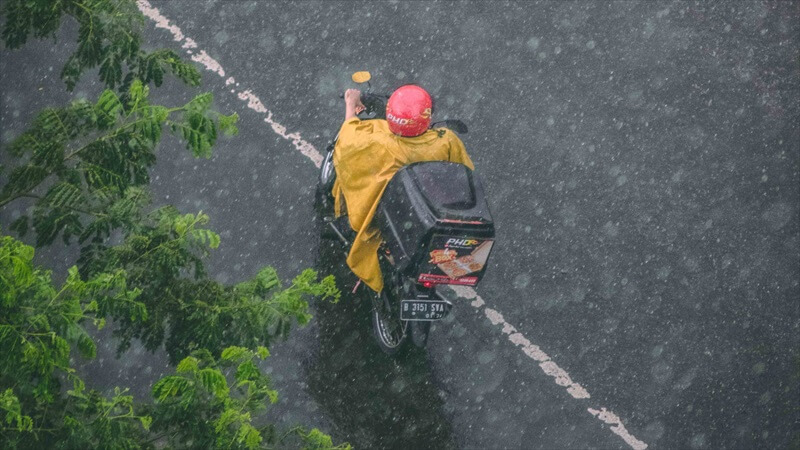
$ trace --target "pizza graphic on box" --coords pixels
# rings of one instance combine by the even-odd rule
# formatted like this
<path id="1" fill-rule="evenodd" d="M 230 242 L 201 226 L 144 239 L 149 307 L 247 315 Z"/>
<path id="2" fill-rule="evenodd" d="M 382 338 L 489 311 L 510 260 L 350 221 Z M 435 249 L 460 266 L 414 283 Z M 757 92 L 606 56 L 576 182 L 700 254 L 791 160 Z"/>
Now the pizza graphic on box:
<path id="1" fill-rule="evenodd" d="M 482 241 L 471 253 L 441 262 L 435 265 L 450 278 L 460 278 L 471 273 L 480 271 L 486 265 L 486 261 L 489 257 L 489 254 L 492 250 L 492 245 L 493 241 Z M 435 250 L 431 252 L 431 262 L 438 260 L 433 254 L 442 250 Z M 450 251 L 449 255 L 457 254 L 456 250 L 446 249 L 444 251 Z"/>

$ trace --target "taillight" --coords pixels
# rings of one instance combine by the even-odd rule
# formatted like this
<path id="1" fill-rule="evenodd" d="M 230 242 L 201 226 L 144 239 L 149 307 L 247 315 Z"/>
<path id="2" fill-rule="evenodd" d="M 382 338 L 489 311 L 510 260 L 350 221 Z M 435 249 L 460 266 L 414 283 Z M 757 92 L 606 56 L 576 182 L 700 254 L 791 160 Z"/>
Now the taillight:
<path id="1" fill-rule="evenodd" d="M 429 281 L 426 281 L 422 283 L 423 287 L 428 288 L 432 288 L 434 285 L 435 284 Z"/>

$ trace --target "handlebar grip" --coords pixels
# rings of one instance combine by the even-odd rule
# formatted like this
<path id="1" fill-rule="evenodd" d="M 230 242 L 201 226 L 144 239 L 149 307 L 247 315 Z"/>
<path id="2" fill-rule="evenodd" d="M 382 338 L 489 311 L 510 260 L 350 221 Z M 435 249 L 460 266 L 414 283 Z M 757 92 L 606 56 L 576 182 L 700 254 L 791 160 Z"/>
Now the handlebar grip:
<path id="1" fill-rule="evenodd" d="M 362 102 L 363 102 L 370 96 L 379 97 L 377 98 L 389 99 L 391 95 L 387 94 L 375 94 L 368 92 L 361 92 L 361 96 L 360 97 Z M 342 99 L 344 98 L 344 93 L 340 92 L 338 95 L 339 98 Z"/>

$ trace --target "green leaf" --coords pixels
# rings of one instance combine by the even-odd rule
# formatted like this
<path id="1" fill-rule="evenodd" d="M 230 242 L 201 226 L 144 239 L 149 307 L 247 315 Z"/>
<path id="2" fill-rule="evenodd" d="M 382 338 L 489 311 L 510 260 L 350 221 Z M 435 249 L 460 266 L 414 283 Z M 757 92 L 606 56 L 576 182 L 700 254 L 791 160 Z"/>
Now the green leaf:
<path id="1" fill-rule="evenodd" d="M 60 336 L 54 336 L 52 342 L 52 355 L 54 361 L 65 361 L 68 359 L 70 352 L 70 348 L 69 343 L 65 339 Z"/>
<path id="2" fill-rule="evenodd" d="M 213 101 L 213 95 L 210 93 L 204 93 L 196 96 L 191 100 L 187 106 L 187 108 L 191 110 L 202 111 L 207 110 L 210 106 Z"/>
<path id="3" fill-rule="evenodd" d="M 229 408 L 225 408 L 218 419 L 214 423 L 216 432 L 220 433 L 233 423 L 241 420 L 241 415 L 236 410 Z"/>
<path id="4" fill-rule="evenodd" d="M 18 193 L 27 193 L 34 187 L 40 184 L 49 174 L 47 170 L 38 166 L 27 164 L 16 168 L 9 174 L 8 181 L 3 187 L 0 193 L 0 200 L 6 199 L 11 197 Z"/>
<path id="5" fill-rule="evenodd" d="M 134 131 L 140 135 L 140 137 L 146 139 L 150 145 L 156 145 L 160 140 L 162 132 L 162 126 L 166 118 L 167 111 L 166 108 L 160 107 L 149 107 L 141 112 L 141 117 L 135 122 Z"/>
<path id="6" fill-rule="evenodd" d="M 84 69 L 81 59 L 77 54 L 71 54 L 67 61 L 63 67 L 60 76 L 67 86 L 68 91 L 72 91 L 77 83 Z"/>
<path id="7" fill-rule="evenodd" d="M 258 346 L 257 348 L 257 352 L 258 356 L 262 359 L 265 359 L 270 356 L 270 352 L 269 351 L 266 347 L 262 346 Z"/>
<path id="8" fill-rule="evenodd" d="M 162 85 L 165 70 L 169 70 L 178 78 L 184 82 L 192 86 L 198 86 L 200 81 L 200 74 L 194 65 L 183 61 L 177 53 L 171 50 L 161 49 L 152 52 L 144 56 L 139 59 L 139 68 L 138 77 L 145 83 L 153 82 L 157 86 Z"/>
<path id="9" fill-rule="evenodd" d="M 112 90 L 105 90 L 100 96 L 95 106 L 98 117 L 98 121 L 102 128 L 107 128 L 116 123 L 120 114 L 123 110 L 123 106 L 118 96 Z"/>
<path id="10" fill-rule="evenodd" d="M 140 416 L 139 419 L 143 428 L 149 431 L 153 420 L 151 416 Z"/>
<path id="11" fill-rule="evenodd" d="M 246 448 L 253 449 L 258 448 L 262 440 L 260 433 L 252 425 L 245 423 L 240 428 L 237 434 L 237 443 L 244 444 Z"/>
<path id="12" fill-rule="evenodd" d="M 305 440 L 308 445 L 312 448 L 329 449 L 333 447 L 333 443 L 330 436 L 322 432 L 318 429 L 314 428 L 306 435 Z"/>
<path id="13" fill-rule="evenodd" d="M 12 156 L 20 157 L 26 153 L 31 152 L 41 145 L 34 135 L 29 130 L 13 140 L 7 149 Z"/>
<path id="14" fill-rule="evenodd" d="M 229 389 L 224 375 L 217 369 L 209 368 L 198 370 L 197 375 L 199 380 L 206 390 L 214 394 L 220 400 L 224 398 L 228 395 Z"/>
<path id="15" fill-rule="evenodd" d="M 281 289 L 280 280 L 277 271 L 272 267 L 264 267 L 257 273 L 255 280 L 255 285 L 257 289 L 255 293 L 258 295 L 263 295 L 275 288 Z"/>
<path id="16" fill-rule="evenodd" d="M 147 105 L 147 99 L 149 95 L 149 88 L 141 82 L 143 81 L 136 79 L 138 80 L 134 80 L 129 90 L 130 102 L 136 110 L 138 104 L 142 106 L 142 107 Z"/>
<path id="17" fill-rule="evenodd" d="M 224 349 L 221 354 L 221 359 L 229 361 L 236 361 L 243 357 L 247 356 L 251 353 L 247 348 L 235 346 L 231 346 Z"/>
<path id="18" fill-rule="evenodd" d="M 167 376 L 158 381 L 153 387 L 153 395 L 158 402 L 163 402 L 172 397 L 182 394 L 191 386 L 191 381 L 181 376 Z"/>
<path id="19" fill-rule="evenodd" d="M 176 368 L 176 372 L 179 373 L 193 372 L 198 370 L 198 360 L 191 356 L 185 358 L 180 362 Z"/>
<path id="20" fill-rule="evenodd" d="M 36 246 L 40 247 L 52 243 L 61 231 L 64 231 L 63 238 L 66 244 L 73 235 L 79 235 L 82 229 L 82 225 L 77 212 L 56 208 L 48 209 L 46 200 L 43 205 L 37 205 L 34 211 L 33 220 L 33 225 L 37 232 L 36 239 Z"/>
<path id="21" fill-rule="evenodd" d="M 85 334 L 79 338 L 77 343 L 80 353 L 86 358 L 96 358 L 96 347 L 95 343 L 92 338 Z"/>
<path id="22" fill-rule="evenodd" d="M 234 113 L 234 114 L 227 116 L 223 115 L 219 115 L 218 120 L 218 125 L 220 130 L 226 135 L 230 136 L 238 134 L 238 128 L 235 126 L 239 118 L 238 114 Z"/>
<path id="23" fill-rule="evenodd" d="M 198 113 L 193 113 L 188 115 L 182 123 L 178 124 L 179 129 L 188 149 L 192 152 L 195 157 L 200 157 L 209 158 L 211 155 L 211 149 L 216 137 L 213 123 L 207 118 Z"/>
<path id="24" fill-rule="evenodd" d="M 211 249 L 215 249 L 219 247 L 220 241 L 220 236 L 216 233 L 210 230 L 206 229 L 193 229 L 190 234 L 194 240 L 203 245 L 208 245 Z"/>
<path id="25" fill-rule="evenodd" d="M 29 219 L 27 215 L 22 215 L 11 224 L 9 228 L 17 233 L 20 237 L 24 237 L 28 229 Z"/>
<path id="26" fill-rule="evenodd" d="M 270 403 L 275 404 L 278 400 L 278 392 L 274 390 L 267 390 L 266 393 L 269 399 L 270 399 Z"/>
<path id="27" fill-rule="evenodd" d="M 48 205 L 54 207 L 73 207 L 84 202 L 83 193 L 80 188 L 68 183 L 58 183 L 50 188 L 44 198 Z"/>
<path id="28" fill-rule="evenodd" d="M 33 422 L 30 416 L 24 415 L 22 414 L 21 405 L 17 396 L 12 392 L 14 391 L 10 388 L 4 391 L 0 396 L 0 410 L 5 411 L 5 422 L 10 425 L 14 422 L 16 430 L 21 432 L 26 431 L 32 431 L 33 426 Z"/>
<path id="29" fill-rule="evenodd" d="M 46 108 L 39 113 L 34 123 L 34 127 L 38 127 L 45 134 L 56 140 L 62 140 L 70 138 L 73 134 L 71 129 L 67 127 L 66 122 L 62 117 L 63 112 L 55 108 Z"/>
<path id="30" fill-rule="evenodd" d="M 254 380 L 258 379 L 261 375 L 259 370 L 252 360 L 247 360 L 240 364 L 237 368 L 237 372 L 234 378 L 239 382 L 249 380 Z"/>
<path id="31" fill-rule="evenodd" d="M 121 56 L 110 52 L 103 60 L 100 67 L 99 74 L 100 80 L 104 82 L 108 86 L 113 87 L 119 84 L 122 80 L 123 74 L 122 75 Z"/>

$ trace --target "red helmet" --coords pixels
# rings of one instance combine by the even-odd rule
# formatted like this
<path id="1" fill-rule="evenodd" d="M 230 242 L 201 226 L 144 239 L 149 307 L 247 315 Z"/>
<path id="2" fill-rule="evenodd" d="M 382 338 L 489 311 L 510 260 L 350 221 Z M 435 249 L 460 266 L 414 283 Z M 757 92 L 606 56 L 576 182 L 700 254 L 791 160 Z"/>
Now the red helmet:
<path id="1" fill-rule="evenodd" d="M 420 87 L 415 85 L 405 85 L 395 90 L 388 100 L 386 108 L 386 118 L 390 130 L 395 134 L 406 137 L 411 137 L 423 134 L 429 127 L 431 121 L 432 105 L 432 100 L 427 91 Z"/>

